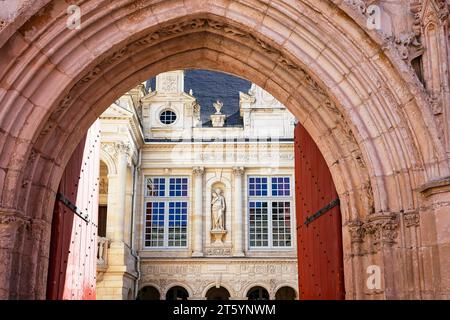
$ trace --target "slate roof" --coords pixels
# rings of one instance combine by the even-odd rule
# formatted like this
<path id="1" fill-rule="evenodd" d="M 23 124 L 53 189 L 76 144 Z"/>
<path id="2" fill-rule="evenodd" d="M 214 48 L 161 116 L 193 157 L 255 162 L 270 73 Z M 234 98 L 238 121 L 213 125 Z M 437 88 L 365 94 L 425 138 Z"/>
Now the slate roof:
<path id="1" fill-rule="evenodd" d="M 243 121 L 240 116 L 239 95 L 239 91 L 247 93 L 251 86 L 251 82 L 231 75 L 219 72 L 204 70 L 185 70 L 184 86 L 186 94 L 192 89 L 194 95 L 201 107 L 201 120 L 204 127 L 211 127 L 210 115 L 216 112 L 212 104 L 218 100 L 222 101 L 224 105 L 222 111 L 227 117 L 225 127 L 243 126 Z M 156 86 L 156 78 L 152 78 L 147 85 L 154 89 Z"/>

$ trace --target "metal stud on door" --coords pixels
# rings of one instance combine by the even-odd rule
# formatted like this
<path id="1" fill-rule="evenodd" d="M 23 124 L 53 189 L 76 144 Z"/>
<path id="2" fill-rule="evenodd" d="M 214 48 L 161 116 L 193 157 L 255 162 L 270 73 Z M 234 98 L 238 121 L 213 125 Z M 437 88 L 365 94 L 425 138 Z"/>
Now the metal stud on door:
<path id="1" fill-rule="evenodd" d="M 342 229 L 339 199 L 328 166 L 319 149 L 306 130 L 298 123 L 295 130 L 295 159 L 297 238 L 299 285 L 299 298 L 307 300 L 338 300 L 345 299 L 343 267 Z"/>

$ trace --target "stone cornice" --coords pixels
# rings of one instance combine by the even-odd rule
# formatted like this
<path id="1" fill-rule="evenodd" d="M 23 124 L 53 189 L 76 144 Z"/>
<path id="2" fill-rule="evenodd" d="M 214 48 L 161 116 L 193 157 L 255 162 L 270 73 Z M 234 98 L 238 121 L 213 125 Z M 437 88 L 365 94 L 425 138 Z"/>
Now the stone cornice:
<path id="1" fill-rule="evenodd" d="M 439 179 L 426 183 L 415 190 L 417 191 L 427 198 L 434 195 L 441 193 L 450 192 L 450 176 L 443 178 Z"/>

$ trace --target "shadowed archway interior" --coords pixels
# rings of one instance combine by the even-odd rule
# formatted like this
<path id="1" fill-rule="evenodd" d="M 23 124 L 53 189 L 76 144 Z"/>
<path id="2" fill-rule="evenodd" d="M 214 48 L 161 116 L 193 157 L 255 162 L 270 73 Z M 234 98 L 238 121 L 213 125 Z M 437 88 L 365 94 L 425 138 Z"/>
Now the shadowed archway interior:
<path id="1" fill-rule="evenodd" d="M 269 3 L 262 1 L 229 1 L 205 3 L 198 1 L 117 1 L 88 0 L 82 4 L 83 22 L 80 31 L 66 28 L 66 6 L 63 2 L 46 0 L 34 15 L 17 17 L 17 23 L 6 27 L 0 35 L 2 50 L 0 61 L 0 102 L 2 106 L 1 200 L 2 216 L 14 222 L 1 225 L 5 244 L 0 251 L 5 258 L 2 267 L 7 276 L 0 279 L 0 298 L 43 298 L 45 294 L 45 277 L 48 261 L 51 215 L 57 188 L 67 161 L 91 124 L 113 101 L 137 84 L 164 71 L 189 68 L 200 68 L 221 71 L 243 77 L 264 88 L 287 107 L 308 131 L 318 146 L 330 168 L 341 201 L 342 211 L 346 289 L 348 298 L 407 298 L 422 297 L 428 284 L 438 279 L 445 262 L 437 259 L 438 273 L 432 276 L 412 267 L 417 256 L 423 265 L 434 258 L 416 253 L 422 245 L 420 238 L 399 235 L 399 227 L 409 220 L 415 233 L 420 232 L 418 213 L 433 213 L 433 209 L 421 210 L 429 204 L 421 197 L 420 188 L 431 181 L 450 175 L 447 157 L 423 89 L 413 71 L 406 66 L 393 46 L 374 31 L 368 31 L 358 14 L 339 1 L 273 1 Z M 366 260 L 381 266 L 387 271 L 383 275 L 384 289 L 367 295 L 363 276 Z M 437 247 L 437 237 L 430 237 L 424 251 Z M 445 296 L 446 280 L 434 294 Z M 423 214 L 420 219 L 432 224 L 434 216 Z M 405 252 L 405 241 L 415 250 L 413 254 Z M 399 259 L 403 268 L 397 268 Z"/>

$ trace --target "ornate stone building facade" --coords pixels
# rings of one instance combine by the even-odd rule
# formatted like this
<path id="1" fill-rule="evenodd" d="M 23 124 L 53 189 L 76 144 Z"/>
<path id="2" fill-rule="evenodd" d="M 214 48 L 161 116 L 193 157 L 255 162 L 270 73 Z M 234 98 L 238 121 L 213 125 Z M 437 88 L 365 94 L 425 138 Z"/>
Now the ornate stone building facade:
<path id="1" fill-rule="evenodd" d="M 171 287 L 183 287 L 191 299 L 205 299 L 210 288 L 220 288 L 227 291 L 230 298 L 243 299 L 256 287 L 263 288 L 270 298 L 274 299 L 279 288 L 289 287 L 296 297 L 298 287 L 296 255 L 294 197 L 294 163 L 293 134 L 295 119 L 281 103 L 253 83 L 248 93 L 234 92 L 238 100 L 215 101 L 210 115 L 201 105 L 192 90 L 185 87 L 184 71 L 171 71 L 157 76 L 148 93 L 142 85 L 128 92 L 100 116 L 103 164 L 105 168 L 101 180 L 108 188 L 103 190 L 100 203 L 107 206 L 105 240 L 99 242 L 108 264 L 98 270 L 97 299 L 126 299 L 130 291 L 137 294 L 136 290 L 151 287 L 164 299 Z M 203 95 L 214 94 L 205 92 L 217 76 L 226 77 L 226 84 L 230 87 L 237 78 L 216 73 L 196 71 L 189 79 L 197 76 L 196 92 Z M 270 206 L 264 209 L 255 209 L 260 205 Z M 224 84 L 216 84 L 226 90 Z"/>

